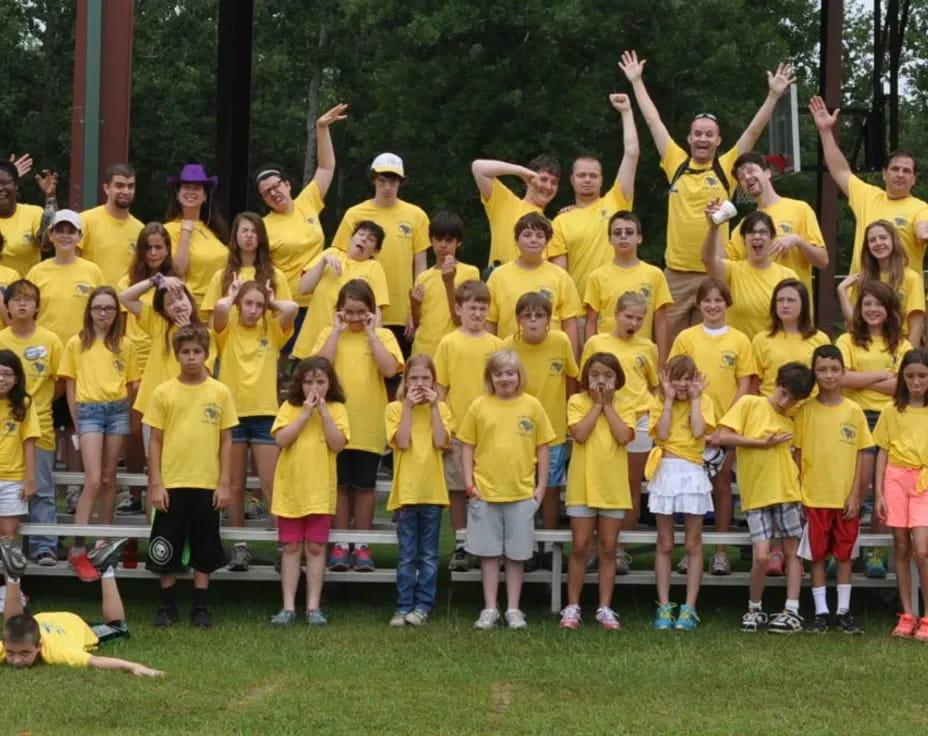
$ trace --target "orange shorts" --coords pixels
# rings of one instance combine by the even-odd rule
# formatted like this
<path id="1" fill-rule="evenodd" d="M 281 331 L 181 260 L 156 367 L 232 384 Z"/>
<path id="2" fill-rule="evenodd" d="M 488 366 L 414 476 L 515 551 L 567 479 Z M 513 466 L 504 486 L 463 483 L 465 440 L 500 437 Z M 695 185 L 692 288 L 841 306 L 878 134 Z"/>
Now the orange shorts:
<path id="1" fill-rule="evenodd" d="M 920 493 L 916 489 L 920 469 L 902 467 L 887 463 L 884 475 L 883 486 L 883 495 L 887 509 L 887 526 L 901 528 L 928 527 L 928 491 Z"/>

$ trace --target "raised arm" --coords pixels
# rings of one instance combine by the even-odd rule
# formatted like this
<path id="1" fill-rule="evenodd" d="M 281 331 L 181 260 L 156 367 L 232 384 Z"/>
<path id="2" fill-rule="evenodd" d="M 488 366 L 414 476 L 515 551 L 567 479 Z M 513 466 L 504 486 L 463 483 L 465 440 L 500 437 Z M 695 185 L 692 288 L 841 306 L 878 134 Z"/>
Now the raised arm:
<path id="1" fill-rule="evenodd" d="M 640 152 L 639 140 L 629 97 L 624 94 L 614 93 L 609 95 L 609 99 L 612 106 L 621 116 L 623 135 L 623 155 L 618 169 L 617 178 L 623 194 L 627 200 L 631 201 L 634 195 L 635 178 Z"/>
<path id="2" fill-rule="evenodd" d="M 736 143 L 739 154 L 751 151 L 766 127 L 771 117 L 778 100 L 786 90 L 796 79 L 792 65 L 779 63 L 776 72 L 767 71 L 768 85 L 768 94 L 761 106 Z"/>
<path id="3" fill-rule="evenodd" d="M 819 96 L 812 96 L 809 105 L 809 110 L 819 133 L 826 165 L 833 179 L 844 194 L 848 196 L 849 184 L 852 173 L 849 163 L 839 147 L 834 133 L 834 129 L 840 113 L 840 108 L 836 108 L 833 113 L 829 113 L 824 100 Z"/>
<path id="4" fill-rule="evenodd" d="M 478 159 L 472 162 L 472 174 L 482 197 L 486 199 L 491 196 L 494 178 L 509 175 L 520 177 L 529 187 L 536 173 L 529 168 L 499 160 Z"/>
<path id="5" fill-rule="evenodd" d="M 317 185 L 321 198 L 325 198 L 333 177 L 336 162 L 334 148 L 329 127 L 332 123 L 345 119 L 348 104 L 340 103 L 320 116 L 316 123 L 316 147 L 317 165 L 313 178 Z"/>
<path id="6" fill-rule="evenodd" d="M 656 107 L 651 99 L 643 81 L 643 71 L 646 61 L 643 59 L 639 60 L 635 51 L 624 51 L 618 65 L 632 86 L 636 101 L 645 120 L 659 154 L 662 158 L 670 141 L 669 132 L 664 124 Z"/>
<path id="7" fill-rule="evenodd" d="M 708 275 L 719 280 L 724 281 L 725 274 L 723 250 L 720 240 L 720 226 L 713 221 L 712 214 L 719 209 L 721 202 L 717 199 L 710 202 L 705 211 L 708 224 L 708 230 L 702 246 L 702 259 Z"/>

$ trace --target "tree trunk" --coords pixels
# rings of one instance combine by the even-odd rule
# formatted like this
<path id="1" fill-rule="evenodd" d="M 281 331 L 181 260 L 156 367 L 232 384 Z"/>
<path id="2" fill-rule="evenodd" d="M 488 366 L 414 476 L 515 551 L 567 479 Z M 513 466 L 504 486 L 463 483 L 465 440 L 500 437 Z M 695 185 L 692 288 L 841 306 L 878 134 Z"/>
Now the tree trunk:
<path id="1" fill-rule="evenodd" d="M 319 94 L 322 78 L 322 61 L 326 39 L 326 30 L 324 25 L 319 27 L 319 37 L 317 51 L 313 63 L 313 68 L 309 86 L 306 123 L 306 132 L 307 136 L 302 181 L 302 187 L 306 186 L 314 175 L 316 164 L 316 121 L 319 116 Z"/>

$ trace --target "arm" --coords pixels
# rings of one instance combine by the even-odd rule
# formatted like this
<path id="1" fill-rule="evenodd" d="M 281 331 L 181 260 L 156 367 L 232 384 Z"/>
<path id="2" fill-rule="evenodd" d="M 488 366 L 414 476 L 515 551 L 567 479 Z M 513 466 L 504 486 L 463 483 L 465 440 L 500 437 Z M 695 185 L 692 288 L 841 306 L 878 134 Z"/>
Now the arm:
<path id="1" fill-rule="evenodd" d="M 884 475 L 888 459 L 888 455 L 886 449 L 879 447 L 875 463 L 874 488 L 874 510 L 879 520 L 885 523 L 887 515 L 887 509 L 883 492 Z"/>
<path id="2" fill-rule="evenodd" d="M 336 315 L 336 327 L 331 331 L 323 345 L 316 354 L 324 357 L 334 364 L 337 348 L 338 338 L 345 327 L 339 327 L 340 322 L 338 312 Z"/>
<path id="3" fill-rule="evenodd" d="M 318 118 L 316 122 L 316 149 L 317 165 L 313 178 L 317 185 L 321 198 L 324 199 L 330 186 L 333 177 L 336 162 L 334 148 L 329 127 L 334 122 L 343 120 L 347 117 L 346 112 L 348 104 L 340 103 Z"/>
<path id="4" fill-rule="evenodd" d="M 661 414 L 655 428 L 655 434 L 657 439 L 661 441 L 666 441 L 670 435 L 672 423 L 673 394 L 667 396 L 666 393 Z M 665 377 L 662 371 L 662 384 Z"/>
<path id="5" fill-rule="evenodd" d="M 427 252 L 423 251 L 414 255 L 414 268 L 413 277 L 414 279 L 427 269 Z"/>
<path id="6" fill-rule="evenodd" d="M 826 165 L 834 181 L 847 197 L 849 190 L 849 184 L 852 174 L 849 163 L 841 151 L 835 138 L 834 129 L 840 113 L 840 108 L 836 108 L 833 113 L 829 113 L 824 100 L 819 96 L 815 96 L 810 99 L 809 109 L 819 134 Z"/>
<path id="7" fill-rule="evenodd" d="M 547 443 L 536 446 L 535 456 L 536 462 L 536 486 L 533 493 L 533 497 L 538 504 L 541 504 L 546 492 L 547 484 L 547 477 L 549 464 L 550 452 L 549 445 Z"/>
<path id="8" fill-rule="evenodd" d="M 161 462 L 163 443 L 163 430 L 151 426 L 151 431 L 149 443 L 149 461 L 148 465 L 149 479 L 149 501 L 157 511 L 167 512 L 169 504 L 169 497 L 163 483 L 161 468 Z"/>
<path id="9" fill-rule="evenodd" d="M 877 385 L 892 383 L 893 389 L 888 393 L 894 393 L 896 375 L 886 371 L 860 371 L 846 370 L 840 382 L 842 387 L 846 388 L 859 390 L 864 389 L 873 389 L 878 390 Z"/>
<path id="10" fill-rule="evenodd" d="M 269 302 L 270 308 L 275 311 L 281 328 L 285 331 L 290 329 L 294 324 L 298 312 L 299 306 L 296 302 L 285 300 L 279 300 L 272 297 Z M 214 312 L 214 323 L 215 321 L 215 310 Z"/>
<path id="11" fill-rule="evenodd" d="M 438 449 L 443 449 L 449 445 L 449 435 L 444 425 L 438 402 L 438 395 L 437 391 L 432 391 L 428 394 L 430 401 L 430 418 L 432 430 L 433 446 Z"/>
<path id="12" fill-rule="evenodd" d="M 908 326 L 909 330 L 908 339 L 912 345 L 920 345 L 923 332 L 925 314 L 924 311 L 911 312 L 908 317 Z"/>
<path id="13" fill-rule="evenodd" d="M 662 158 L 670 141 L 670 135 L 662 121 L 660 115 L 645 86 L 642 75 L 646 60 L 639 60 L 635 51 L 625 51 L 618 65 L 632 86 L 636 101 L 648 127 L 655 145 Z"/>
<path id="14" fill-rule="evenodd" d="M 408 394 L 402 403 L 401 417 L 399 424 L 395 433 L 392 439 L 400 450 L 408 450 L 411 443 L 411 433 L 412 413 L 414 406 Z"/>
<path id="15" fill-rule="evenodd" d="M 587 304 L 587 310 L 584 327 L 584 338 L 587 342 L 593 335 L 597 334 L 597 330 L 599 313 Z"/>
<path id="16" fill-rule="evenodd" d="M 451 319 L 453 324 L 458 328 L 461 324 L 461 320 L 456 310 L 455 291 L 454 279 L 456 271 L 456 265 L 451 268 L 447 273 L 443 264 L 442 273 L 442 283 L 445 291 L 446 301 Z M 446 258 L 446 264 L 451 260 L 454 258 Z"/>
<path id="17" fill-rule="evenodd" d="M 27 438 L 23 444 L 24 470 L 24 476 L 21 495 L 22 499 L 27 501 L 35 495 L 36 488 L 35 483 L 35 438 Z"/>
<path id="18" fill-rule="evenodd" d="M 496 322 L 488 321 L 485 324 L 485 328 L 488 333 L 494 335 L 498 335 L 498 326 Z"/>
<path id="19" fill-rule="evenodd" d="M 709 225 L 702 247 L 702 260 L 709 275 L 721 281 L 725 281 L 724 251 L 721 245 L 719 225 L 712 221 L 711 214 L 719 207 L 719 200 L 714 200 L 707 208 L 706 212 Z"/>
<path id="20" fill-rule="evenodd" d="M 776 72 L 767 71 L 768 85 L 769 90 L 767 96 L 748 126 L 741 135 L 737 142 L 737 149 L 739 154 L 751 151 L 768 123 L 778 100 L 786 90 L 796 79 L 792 65 L 779 63 Z"/>
<path id="21" fill-rule="evenodd" d="M 119 300 L 122 305 L 137 318 L 141 316 L 142 308 L 141 295 L 145 293 L 154 287 L 154 282 L 150 279 L 146 279 L 132 285 L 118 295 Z"/>
<path id="22" fill-rule="evenodd" d="M 226 507 L 228 503 L 230 494 L 230 472 L 232 445 L 231 429 L 222 429 L 220 436 L 220 451 L 219 455 L 220 465 L 220 472 L 219 483 L 213 495 L 213 506 L 215 510 L 220 510 Z"/>
<path id="23" fill-rule="evenodd" d="M 173 267 L 175 271 L 179 276 L 184 277 L 187 275 L 190 265 L 190 243 L 194 226 L 194 221 L 190 220 L 183 220 L 181 227 L 181 231 L 177 246 L 172 258 Z"/>
<path id="24" fill-rule="evenodd" d="M 486 200 L 491 196 L 494 178 L 509 175 L 520 177 L 529 186 L 535 175 L 534 171 L 526 167 L 497 160 L 476 159 L 471 166 L 472 174 L 482 197 Z"/>
<path id="25" fill-rule="evenodd" d="M 130 673 L 136 676 L 146 676 L 152 677 L 164 675 L 163 671 L 150 668 L 142 664 L 116 658 L 91 655 L 88 661 L 88 666 L 94 669 L 103 670 L 116 670 Z"/>
<path id="26" fill-rule="evenodd" d="M 347 444 L 347 439 L 341 429 L 338 428 L 323 398 L 318 401 L 317 409 L 319 412 L 327 445 L 332 452 L 341 452 Z"/>
<path id="27" fill-rule="evenodd" d="M 315 289 L 322 277 L 326 266 L 329 266 L 337 276 L 341 276 L 341 263 L 333 255 L 329 254 L 324 256 L 311 268 L 303 273 L 300 281 L 299 290 L 301 294 L 312 293 Z"/>
<path id="28" fill-rule="evenodd" d="M 753 376 L 743 376 L 738 378 L 738 385 L 736 393 L 732 401 L 732 406 L 743 396 L 751 393 L 751 388 L 753 381 Z"/>
<path id="29" fill-rule="evenodd" d="M 568 268 L 568 258 L 567 254 L 562 254 L 548 259 L 551 263 L 560 267 L 566 271 Z"/>
<path id="30" fill-rule="evenodd" d="M 278 429 L 274 435 L 276 443 L 280 448 L 285 448 L 292 444 L 297 438 L 311 416 L 313 408 L 308 401 L 304 403 L 302 412 L 290 423 Z"/>
<path id="31" fill-rule="evenodd" d="M 854 306 L 850 297 L 850 288 L 860 282 L 862 274 L 858 273 L 849 275 L 841 281 L 837 288 L 837 293 L 843 317 L 846 324 L 850 324 L 852 318 Z"/>
<path id="32" fill-rule="evenodd" d="M 603 404 L 597 402 L 594 396 L 594 402 L 592 406 L 585 416 L 579 421 L 573 425 L 569 426 L 569 431 L 575 442 L 582 444 L 586 441 L 592 432 L 599 417 L 603 412 Z"/>
<path id="33" fill-rule="evenodd" d="M 212 315 L 212 327 L 218 333 L 223 331 L 228 324 L 228 319 L 230 311 L 233 305 L 234 298 L 230 296 L 224 296 L 215 303 L 214 309 Z"/>
<path id="34" fill-rule="evenodd" d="M 670 348 L 670 337 L 665 305 L 655 311 L 653 317 L 653 329 L 654 339 L 658 349 L 658 368 L 661 369 L 666 365 L 667 358 Z"/>
<path id="35" fill-rule="evenodd" d="M 845 502 L 843 511 L 845 519 L 851 519 L 855 518 L 859 515 L 861 500 L 861 490 L 860 486 L 863 476 L 864 452 L 858 450 L 854 478 L 852 486 L 852 490 Z"/>
<path id="36" fill-rule="evenodd" d="M 396 375 L 400 368 L 398 361 L 387 349 L 381 341 L 371 320 L 370 326 L 367 331 L 369 341 L 374 359 L 377 365 L 378 370 L 383 377 L 388 378 Z"/>
<path id="37" fill-rule="evenodd" d="M 704 436 L 706 431 L 706 425 L 701 406 L 701 394 L 691 398 L 690 419 L 691 429 L 694 437 L 698 439 Z"/>
<path id="38" fill-rule="evenodd" d="M 635 177 L 640 154 L 639 140 L 630 101 L 627 95 L 614 93 L 609 96 L 611 105 L 621 116 L 623 136 L 623 155 L 618 169 L 617 180 L 626 199 L 631 200 L 634 194 Z"/>
<path id="39" fill-rule="evenodd" d="M 45 204 L 40 223 L 38 236 L 41 243 L 44 235 L 50 224 L 58 208 L 56 195 L 58 179 L 58 173 L 44 169 L 38 174 L 36 174 L 35 179 L 40 189 L 45 196 Z"/>
<path id="40" fill-rule="evenodd" d="M 754 439 L 746 437 L 736 432 L 730 428 L 723 426 L 717 430 L 718 443 L 722 445 L 729 445 L 737 447 L 752 448 L 768 448 L 788 442 L 792 439 L 792 433 L 772 433 L 763 439 Z"/>
<path id="41" fill-rule="evenodd" d="M 69 377 L 65 377 L 65 385 L 68 409 L 71 416 L 75 432 L 79 432 L 79 428 L 78 415 L 76 407 L 76 379 Z"/>
<path id="42" fill-rule="evenodd" d="M 603 404 L 603 413 L 609 425 L 611 433 L 618 444 L 625 446 L 634 438 L 634 429 L 626 424 L 617 413 L 611 401 Z"/>
<path id="43" fill-rule="evenodd" d="M 461 442 L 461 458 L 463 475 L 466 488 L 475 488 L 474 475 L 474 466 L 475 446 L 464 442 Z M 479 499 L 479 495 L 475 494 L 475 497 Z"/>
<path id="44" fill-rule="evenodd" d="M 413 287 L 409 292 L 410 304 L 410 317 L 414 327 L 418 327 L 421 323 L 421 319 L 422 303 L 424 299 L 424 289 L 421 284 Z"/>

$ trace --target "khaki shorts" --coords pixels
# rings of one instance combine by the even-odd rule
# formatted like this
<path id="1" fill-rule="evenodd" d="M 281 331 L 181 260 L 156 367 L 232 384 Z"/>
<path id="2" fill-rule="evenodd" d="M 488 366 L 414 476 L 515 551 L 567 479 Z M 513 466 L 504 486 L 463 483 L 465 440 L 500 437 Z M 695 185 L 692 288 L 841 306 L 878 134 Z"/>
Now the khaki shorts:
<path id="1" fill-rule="evenodd" d="M 534 552 L 534 527 L 535 513 L 539 507 L 534 497 L 518 501 L 490 503 L 473 498 L 468 501 L 467 532 L 465 548 L 468 553 L 480 557 L 505 557 L 514 561 L 524 561 L 530 559 Z"/>
<path id="2" fill-rule="evenodd" d="M 462 454 L 462 444 L 456 437 L 452 437 L 451 444 L 448 450 L 444 451 L 443 458 L 444 474 L 446 485 L 449 491 L 464 491 L 466 488 L 463 471 L 461 458 Z"/>
<path id="3" fill-rule="evenodd" d="M 666 312 L 669 332 L 671 341 L 681 330 L 700 322 L 700 313 L 696 304 L 696 294 L 701 283 L 707 277 L 707 273 L 699 272 L 679 271 L 665 268 L 664 273 L 674 302 L 669 305 Z"/>

